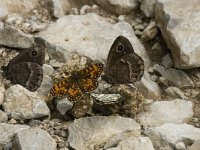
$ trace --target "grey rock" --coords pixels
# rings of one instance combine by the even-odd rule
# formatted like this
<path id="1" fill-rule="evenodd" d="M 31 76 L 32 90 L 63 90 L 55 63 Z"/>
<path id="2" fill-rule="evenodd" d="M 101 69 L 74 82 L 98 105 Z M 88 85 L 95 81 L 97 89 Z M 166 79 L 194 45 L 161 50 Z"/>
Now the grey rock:
<path id="1" fill-rule="evenodd" d="M 117 150 L 132 150 L 136 149 L 143 150 L 154 150 L 153 144 L 152 144 L 151 140 L 147 137 L 131 137 L 129 138 L 124 140 L 119 143 L 116 149 Z"/>
<path id="2" fill-rule="evenodd" d="M 158 31 L 155 21 L 154 21 L 150 22 L 150 23 L 145 29 L 143 32 L 142 38 L 141 36 L 142 41 L 148 41 L 153 39 L 157 36 L 158 32 Z"/>
<path id="3" fill-rule="evenodd" d="M 101 7 L 101 8 L 113 13 L 120 15 L 126 14 L 134 12 L 134 10 L 136 11 L 139 5 L 138 4 L 137 0 L 128 0 L 124 1 L 118 0 L 94 0 L 95 3 Z"/>
<path id="4" fill-rule="evenodd" d="M 39 126 L 42 122 L 39 120 L 37 120 L 33 119 L 27 124 L 30 124 L 28 125 L 32 127 Z"/>
<path id="5" fill-rule="evenodd" d="M 45 64 L 44 63 L 42 69 L 43 67 L 43 75 L 46 75 L 51 76 L 53 73 L 54 69 L 51 65 Z"/>
<path id="6" fill-rule="evenodd" d="M 165 89 L 165 91 L 164 91 L 166 95 L 172 97 L 170 98 L 175 98 L 188 99 L 180 89 L 176 87 L 167 87 L 169 88 Z"/>
<path id="7" fill-rule="evenodd" d="M 61 150 L 70 150 L 68 148 L 64 147 L 64 148 L 59 149 Z"/>
<path id="8" fill-rule="evenodd" d="M 5 144 L 11 141 L 16 133 L 22 130 L 27 129 L 30 127 L 26 125 L 15 125 L 3 123 L 0 123 L 0 134 L 1 132 L 0 137 L 0 144 Z"/>
<path id="9" fill-rule="evenodd" d="M 158 84 L 157 83 L 152 81 L 148 72 L 145 71 L 143 76 L 141 80 L 141 81 L 135 83 L 135 85 L 140 92 L 142 93 L 145 98 L 152 99 L 158 99 L 161 95 L 161 90 Z"/>
<path id="10" fill-rule="evenodd" d="M 20 119 L 20 120 L 37 118 L 47 116 L 49 116 L 50 112 L 46 104 L 42 99 L 42 98 L 37 95 L 36 92 L 31 92 L 26 89 L 20 85 L 16 85 L 12 86 L 8 89 L 7 90 L 5 96 L 5 101 L 3 104 L 4 109 L 6 113 L 11 114 L 11 117 L 15 119 Z"/>
<path id="11" fill-rule="evenodd" d="M 39 94 L 43 95 L 47 95 L 45 94 L 49 93 L 50 89 L 52 88 L 53 84 L 52 78 L 47 75 L 43 75 L 43 79 L 41 85 L 37 90 Z"/>
<path id="12" fill-rule="evenodd" d="M 170 145 L 174 149 L 177 143 L 182 142 L 188 146 L 187 144 L 200 138 L 200 129 L 198 128 L 196 128 L 190 125 L 184 124 L 167 123 L 163 125 L 158 127 L 152 127 L 145 130 L 145 134 L 150 138 L 154 145 L 155 149 L 160 147 L 163 143 Z"/>
<path id="13" fill-rule="evenodd" d="M 186 73 L 181 70 L 171 69 L 173 68 L 168 69 L 160 65 L 156 64 L 154 66 L 154 70 L 159 73 L 162 74 L 160 75 L 166 78 L 172 83 L 179 88 L 188 87 L 193 87 L 194 85 L 193 81 L 192 81 Z"/>
<path id="14" fill-rule="evenodd" d="M 6 123 L 8 121 L 8 117 L 6 113 L 1 110 L 0 111 L 0 123 Z"/>
<path id="15" fill-rule="evenodd" d="M 172 59 L 168 53 L 167 55 L 166 55 L 162 58 L 162 62 L 161 63 L 164 67 L 168 68 L 172 68 L 174 64 Z"/>
<path id="16" fill-rule="evenodd" d="M 3 150 L 11 150 L 13 145 L 12 146 L 12 142 L 10 142 L 6 143 L 3 147 Z"/>
<path id="17" fill-rule="evenodd" d="M 56 143 L 46 131 L 41 129 L 37 127 L 32 128 L 28 129 L 19 132 L 17 133 L 13 143 L 13 150 L 19 150 L 17 149 L 26 150 L 32 150 L 33 148 L 39 150 L 46 150 L 44 149 L 52 150 L 56 150 Z"/>
<path id="18" fill-rule="evenodd" d="M 91 117 L 78 119 L 73 122 L 75 123 L 70 124 L 68 130 L 69 133 L 68 140 L 69 143 L 72 148 L 79 150 L 79 149 L 84 150 L 94 149 L 94 147 L 104 143 L 105 142 L 111 137 L 116 134 L 117 134 L 128 131 L 132 131 L 139 132 L 140 130 L 140 126 L 133 119 L 120 117 L 118 116 L 111 116 L 107 117 L 101 116 L 97 116 L 95 117 Z"/>
<path id="19" fill-rule="evenodd" d="M 18 14 L 14 14 L 16 13 L 12 14 L 7 15 L 7 16 L 4 21 L 5 24 L 10 25 L 20 25 L 24 22 L 24 18 Z"/>
<path id="20" fill-rule="evenodd" d="M 175 146 L 176 150 L 186 150 L 186 147 L 184 143 L 182 142 L 178 142 Z"/>
<path id="21" fill-rule="evenodd" d="M 1 85 L 0 88 L 0 105 L 2 105 L 4 100 L 5 89 L 3 85 Z"/>
<path id="22" fill-rule="evenodd" d="M 155 13 L 155 8 L 156 0 L 142 0 L 142 4 L 140 6 L 141 11 L 145 14 L 145 16 L 149 18 L 150 17 L 154 17 Z"/>
<path id="23" fill-rule="evenodd" d="M 1 30 L 0 31 L 0 44 L 1 46 L 5 46 L 15 48 L 28 48 L 32 47 L 34 42 L 33 38 L 30 37 L 32 36 L 27 35 L 20 30 L 15 27 L 11 26 L 7 26 L 5 27 Z"/>
<path id="24" fill-rule="evenodd" d="M 71 5 L 68 0 L 52 0 L 53 11 L 54 17 L 59 18 L 65 16 L 68 12 L 69 14 L 70 8 L 71 10 Z"/>
<path id="25" fill-rule="evenodd" d="M 57 106 L 56 106 L 58 111 L 62 114 L 64 114 L 68 111 L 73 107 L 73 103 L 71 103 L 67 98 L 63 98 L 65 99 L 57 100 Z"/>
<path id="26" fill-rule="evenodd" d="M 176 1 L 172 0 L 157 0 L 155 11 L 155 19 L 157 23 L 157 24 L 161 31 L 166 43 L 168 47 L 171 51 L 174 59 L 175 66 L 178 68 L 184 69 L 195 68 L 200 67 L 200 58 L 199 60 L 200 52 L 200 41 L 199 43 L 200 36 L 197 30 L 200 24 L 199 15 L 198 16 L 200 7 L 199 2 L 198 0 L 191 0 L 189 4 L 187 0 Z"/>
<path id="27" fill-rule="evenodd" d="M 193 141 L 195 142 L 190 146 L 186 149 L 188 150 L 199 150 L 200 144 L 200 140 L 195 140 L 197 141 Z"/>
<path id="28" fill-rule="evenodd" d="M 17 0 L 12 2 L 12 3 L 8 0 L 0 0 L 0 5 L 1 3 L 0 8 L 1 11 L 0 16 L 0 20 L 6 19 L 5 18 L 6 16 L 12 13 L 17 13 L 23 16 L 27 16 L 29 12 L 30 12 L 36 7 L 37 7 L 39 0 L 31 0 L 24 2 L 26 1 L 21 0 Z"/>
<path id="29" fill-rule="evenodd" d="M 169 86 L 169 82 L 167 78 L 163 77 L 159 77 L 158 82 L 163 85 L 167 87 Z"/>
<path id="30" fill-rule="evenodd" d="M 144 48 L 139 41 L 135 35 L 129 23 L 123 22 L 118 23 L 113 25 L 105 19 L 95 14 L 90 13 L 86 15 L 69 15 L 61 18 L 57 20 L 57 22 L 50 24 L 46 30 L 40 32 L 38 36 L 41 37 L 50 43 L 51 43 L 51 49 L 48 48 L 48 53 L 51 59 L 55 59 L 60 62 L 65 63 L 70 57 L 72 55 L 71 52 L 76 52 L 80 55 L 86 56 L 94 60 L 100 60 L 102 61 L 106 59 L 111 46 L 117 36 L 122 35 L 126 36 L 130 41 L 136 53 L 141 56 L 144 60 L 145 64 L 145 68 L 149 68 L 150 64 L 150 60 Z M 79 41 L 79 44 L 76 43 Z"/>
<path id="31" fill-rule="evenodd" d="M 193 102 L 185 100 L 179 99 L 174 99 L 176 100 L 166 101 L 157 101 L 150 105 L 149 110 L 146 112 L 141 113 L 137 115 L 137 120 L 144 126 L 157 126 L 161 125 L 165 123 L 185 123 L 191 119 L 193 115 Z"/>
<path id="32" fill-rule="evenodd" d="M 80 15 L 84 15 L 88 13 L 91 13 L 92 11 L 92 7 L 88 5 L 85 5 L 81 7 L 80 11 Z"/>
<path id="33" fill-rule="evenodd" d="M 144 30 L 145 27 L 141 24 L 137 24 L 139 25 L 134 26 L 135 30 Z"/>

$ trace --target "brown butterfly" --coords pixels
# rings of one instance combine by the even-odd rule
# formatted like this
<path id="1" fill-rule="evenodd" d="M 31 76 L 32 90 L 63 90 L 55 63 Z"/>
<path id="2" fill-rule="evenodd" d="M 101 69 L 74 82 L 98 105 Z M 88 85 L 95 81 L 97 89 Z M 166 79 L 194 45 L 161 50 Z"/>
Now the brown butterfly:
<path id="1" fill-rule="evenodd" d="M 66 96 L 69 100 L 74 102 L 75 101 L 82 97 L 82 96 L 85 92 L 89 92 L 94 90 L 98 87 L 98 83 L 97 79 L 101 74 L 103 70 L 103 64 L 93 64 L 89 66 L 88 66 L 81 70 L 76 72 L 73 72 L 71 76 L 67 77 L 63 80 L 55 84 L 54 85 L 51 90 L 50 92 L 52 96 L 59 97 L 61 97 Z"/>
<path id="2" fill-rule="evenodd" d="M 45 45 L 44 41 L 40 38 L 35 38 L 34 41 L 35 45 L 31 48 L 25 50 L 21 52 L 9 62 L 7 66 L 4 66 L 2 67 L 3 71 L 3 75 L 14 84 L 19 84 L 25 87 L 32 92 L 37 90 L 40 86 L 43 78 L 43 73 L 42 66 L 44 62 L 45 56 Z"/>
<path id="3" fill-rule="evenodd" d="M 137 54 L 134 51 L 132 46 L 130 42 L 126 37 L 122 36 L 118 36 L 112 45 L 108 55 L 105 71 L 105 75 L 102 77 L 109 83 L 114 84 L 133 83 L 139 80 L 140 80 L 144 73 L 144 62 L 142 58 Z"/>

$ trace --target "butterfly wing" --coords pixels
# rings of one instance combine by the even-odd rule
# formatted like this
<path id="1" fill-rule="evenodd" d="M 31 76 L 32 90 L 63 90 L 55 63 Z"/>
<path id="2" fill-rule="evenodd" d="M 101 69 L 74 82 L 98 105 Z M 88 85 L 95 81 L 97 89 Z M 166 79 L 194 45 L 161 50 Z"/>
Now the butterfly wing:
<path id="1" fill-rule="evenodd" d="M 43 65 L 45 57 L 45 45 L 44 41 L 40 38 L 36 38 L 34 40 L 35 42 L 34 46 L 21 52 L 15 57 L 10 61 L 7 67 L 8 69 L 14 65 L 18 63 L 27 62 L 32 62 L 36 63 L 40 65 Z"/>
<path id="2" fill-rule="evenodd" d="M 109 71 L 109 67 L 110 69 L 116 62 L 117 61 L 124 56 L 131 53 L 135 53 L 134 52 L 133 48 L 131 44 L 127 38 L 123 36 L 118 36 L 113 43 L 110 49 L 108 56 L 106 65 L 105 72 Z"/>
<path id="3" fill-rule="evenodd" d="M 78 77 L 78 78 L 89 79 L 98 79 L 96 78 L 100 77 L 101 74 L 103 70 L 103 64 L 99 63 L 95 64 L 91 64 L 93 65 L 88 66 L 81 70 L 77 73 Z"/>
<path id="4" fill-rule="evenodd" d="M 94 90 L 98 87 L 98 83 L 97 79 L 101 74 L 103 70 L 103 64 L 99 63 L 100 64 L 93 64 L 87 67 L 86 67 L 80 71 L 78 72 L 79 78 L 78 76 L 79 80 L 78 78 L 78 84 L 82 91 L 87 92 L 93 91 Z"/>
<path id="5" fill-rule="evenodd" d="M 77 100 L 83 95 L 81 90 L 77 84 L 73 81 L 71 76 L 69 77 L 68 77 L 61 81 L 55 84 L 54 85 L 51 90 L 50 92 L 52 96 L 59 97 L 67 96 L 67 99 L 74 102 L 75 101 Z"/>
<path id="6" fill-rule="evenodd" d="M 23 63 L 18 63 L 12 66 L 7 74 L 8 74 L 8 76 L 9 80 L 13 83 L 19 84 L 25 87 L 29 90 L 33 92 L 34 91 L 36 91 L 39 86 L 40 88 L 40 86 L 42 82 L 43 76 L 43 72 L 42 68 L 39 64 L 35 63 L 25 62 L 21 62 Z"/>
<path id="7" fill-rule="evenodd" d="M 139 56 L 135 53 L 131 54 L 124 56 L 113 65 L 109 70 L 104 78 L 108 83 L 117 84 L 129 83 L 133 83 L 139 80 L 140 80 L 143 75 L 144 71 L 144 63 L 141 57 Z"/>

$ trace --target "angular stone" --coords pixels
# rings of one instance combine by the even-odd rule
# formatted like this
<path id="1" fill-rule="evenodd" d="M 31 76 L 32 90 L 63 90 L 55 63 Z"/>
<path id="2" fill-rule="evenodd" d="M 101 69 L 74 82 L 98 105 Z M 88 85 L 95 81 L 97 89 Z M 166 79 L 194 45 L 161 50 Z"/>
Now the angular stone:
<path id="1" fill-rule="evenodd" d="M 154 17 L 155 13 L 155 8 L 156 0 L 142 0 L 142 4 L 140 6 L 141 11 L 145 14 L 145 16 L 149 18 L 150 17 Z"/>
<path id="2" fill-rule="evenodd" d="M 147 137 L 131 137 L 129 138 L 124 140 L 119 143 L 116 150 L 136 150 L 134 149 L 143 150 L 154 150 L 153 144 L 152 144 L 151 140 Z"/>
<path id="3" fill-rule="evenodd" d="M 33 146 L 35 150 L 43 150 L 47 149 L 50 150 L 54 150 L 58 149 L 55 147 L 57 147 L 56 143 L 48 133 L 48 132 L 37 127 L 35 127 L 33 128 L 28 129 L 21 131 L 20 131 L 17 133 L 15 138 L 13 144 L 14 149 L 12 150 L 19 150 L 17 149 L 26 150 L 32 150 L 33 148 Z"/>
<path id="4" fill-rule="evenodd" d="M 155 21 L 152 21 L 145 29 L 143 32 L 142 38 L 141 36 L 142 41 L 148 41 L 153 39 L 157 36 L 158 32 L 158 31 Z"/>
<path id="5" fill-rule="evenodd" d="M 18 13 L 22 15 L 23 16 L 27 16 L 29 12 L 35 8 L 38 4 L 39 0 L 31 0 L 27 1 L 21 0 L 16 0 L 11 2 L 10 0 L 0 0 L 0 11 L 1 9 L 0 14 L 0 20 L 2 20 L 9 14 L 14 13 Z"/>
<path id="6" fill-rule="evenodd" d="M 172 0 L 158 0 L 156 5 L 155 12 L 155 19 L 169 49 L 171 50 L 173 57 L 175 65 L 177 68 L 186 69 L 200 67 L 200 42 L 199 25 L 200 27 L 199 11 L 200 9 L 199 0 L 191 0 L 188 4 L 187 0 L 176 1 Z"/>
<path id="7" fill-rule="evenodd" d="M 145 134 L 150 138 L 154 145 L 155 149 L 158 148 L 165 143 L 166 144 L 170 145 L 173 148 L 175 148 L 176 144 L 180 142 L 185 142 L 183 143 L 187 145 L 186 146 L 190 145 L 191 142 L 196 140 L 199 139 L 200 139 L 200 129 L 198 128 L 196 128 L 190 125 L 184 124 L 167 123 L 163 125 L 162 126 L 149 128 L 145 130 Z"/>
<path id="8" fill-rule="evenodd" d="M 64 16 L 68 13 L 69 13 L 71 6 L 68 0 L 52 0 L 52 4 L 53 8 L 51 9 L 53 9 L 53 13 L 56 18 L 59 18 Z"/>
<path id="9" fill-rule="evenodd" d="M 186 123 L 193 115 L 193 102 L 191 101 L 184 100 L 178 99 L 174 99 L 176 100 L 166 101 L 157 101 L 150 105 L 150 107 L 148 111 L 143 113 L 138 114 L 137 117 L 138 121 L 144 126 L 157 126 L 161 125 L 165 123 Z"/>
<path id="10" fill-rule="evenodd" d="M 4 109 L 6 113 L 11 114 L 11 117 L 15 119 L 21 119 L 19 120 L 29 119 L 38 118 L 51 115 L 50 114 L 50 111 L 47 106 L 45 102 L 42 99 L 42 98 L 37 95 L 36 92 L 31 92 L 26 89 L 20 85 L 16 85 L 12 86 L 8 89 L 7 90 L 5 94 L 5 101 L 3 104 Z"/>
<path id="11" fill-rule="evenodd" d="M 34 42 L 33 38 L 30 37 L 32 36 L 27 35 L 20 30 L 15 27 L 11 26 L 7 26 L 5 27 L 1 30 L 0 31 L 0 45 L 3 46 L 15 48 L 28 48 L 32 47 Z"/>
<path id="12" fill-rule="evenodd" d="M 166 78 L 176 86 L 179 88 L 188 87 L 193 87 L 194 85 L 193 81 L 192 81 L 186 73 L 181 70 L 171 69 L 173 68 L 168 69 L 160 65 L 156 64 L 154 66 L 154 70 L 159 73 L 162 74 L 160 75 Z"/>
<path id="13" fill-rule="evenodd" d="M 8 117 L 6 113 L 1 110 L 0 111 L 0 123 L 6 123 L 8 121 Z"/>
<path id="14" fill-rule="evenodd" d="M 143 76 L 141 80 L 141 81 L 135 83 L 135 85 L 140 92 L 142 93 L 145 98 L 152 99 L 158 99 L 161 95 L 161 90 L 158 84 L 157 83 L 152 81 L 148 72 L 145 71 Z"/>
<path id="15" fill-rule="evenodd" d="M 51 59 L 55 59 L 60 62 L 66 62 L 70 56 L 70 53 L 76 51 L 79 55 L 83 55 L 88 57 L 94 60 L 100 60 L 102 61 L 106 59 L 111 46 L 117 36 L 122 35 L 126 36 L 130 41 L 136 53 L 141 56 L 144 60 L 145 64 L 145 68 L 149 68 L 150 64 L 150 60 L 143 46 L 136 37 L 132 28 L 128 23 L 122 22 L 113 25 L 105 19 L 95 14 L 88 14 L 86 15 L 69 15 L 61 18 L 57 20 L 57 22 L 50 24 L 47 29 L 39 33 L 38 37 L 39 36 L 43 38 L 51 44 L 52 50 L 48 50 Z M 79 41 L 79 44 L 76 42 Z"/>
<path id="16" fill-rule="evenodd" d="M 16 133 L 22 130 L 27 129 L 30 127 L 27 125 L 15 125 L 3 123 L 0 123 L 0 134 L 1 132 L 0 137 L 0 144 L 5 144 L 11 141 Z"/>
<path id="17" fill-rule="evenodd" d="M 167 87 L 169 88 L 165 89 L 165 93 L 166 95 L 171 97 L 174 98 L 188 99 L 180 89 L 176 87 Z"/>
<path id="18" fill-rule="evenodd" d="M 62 114 L 64 115 L 65 113 L 73 107 L 73 103 L 71 103 L 68 99 L 64 98 L 65 99 L 57 100 L 57 106 L 56 106 L 58 111 Z"/>
<path id="19" fill-rule="evenodd" d="M 0 86 L 0 104 L 1 106 L 4 100 L 5 88 L 2 86 Z"/>
<path id="20" fill-rule="evenodd" d="M 105 142 L 111 137 L 116 134 L 128 131 L 136 132 L 140 132 L 140 126 L 133 119 L 120 117 L 121 116 L 111 116 L 107 117 L 101 116 L 94 116 L 96 117 L 91 117 L 78 119 L 73 122 L 75 123 L 70 124 L 68 130 L 69 132 L 68 141 L 71 147 L 75 149 L 87 150 L 88 149 L 94 149 L 94 147 L 104 143 Z"/>
<path id="21" fill-rule="evenodd" d="M 134 10 L 136 11 L 139 5 L 138 4 L 137 0 L 128 0 L 124 1 L 118 0 L 94 0 L 95 3 L 101 7 L 101 8 L 113 13 L 120 15 L 126 14 L 134 12 Z"/>

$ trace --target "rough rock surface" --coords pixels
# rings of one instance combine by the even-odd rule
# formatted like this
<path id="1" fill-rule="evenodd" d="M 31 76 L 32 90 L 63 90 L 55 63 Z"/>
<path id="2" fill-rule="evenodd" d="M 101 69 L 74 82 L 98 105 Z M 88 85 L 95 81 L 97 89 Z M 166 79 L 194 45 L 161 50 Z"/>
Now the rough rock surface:
<path id="1" fill-rule="evenodd" d="M 97 146 L 104 143 L 105 142 L 111 137 L 116 134 L 123 132 L 130 131 L 136 132 L 140 132 L 140 127 L 133 119 L 116 116 L 102 117 L 104 116 L 94 116 L 96 117 L 91 117 L 78 119 L 73 122 L 75 123 L 70 124 L 69 129 L 69 134 L 68 141 L 71 147 L 76 149 L 80 149 L 84 150 L 89 149 L 94 149 L 96 145 Z"/>
<path id="2" fill-rule="evenodd" d="M 153 143 L 155 147 L 155 148 L 159 147 L 165 143 L 165 144 L 173 146 L 175 149 L 175 147 L 177 143 L 182 141 L 182 142 L 186 141 L 184 142 L 194 141 L 200 138 L 200 129 L 198 128 L 196 128 L 190 125 L 184 124 L 177 124 L 171 123 L 167 123 L 163 125 L 158 127 L 154 127 L 146 129 L 145 134 L 147 134 L 149 138 L 150 138 Z M 189 143 L 185 143 L 186 145 L 187 147 Z"/>
<path id="3" fill-rule="evenodd" d="M 11 114 L 11 117 L 22 120 L 29 119 L 38 118 L 40 117 L 49 116 L 50 112 L 46 104 L 42 99 L 41 97 L 40 97 L 35 93 L 29 91 L 20 85 L 13 85 L 15 86 L 11 86 L 6 92 L 5 97 L 5 101 L 3 104 L 4 109 L 6 113 Z"/>
<path id="4" fill-rule="evenodd" d="M 137 116 L 139 122 L 144 126 L 157 126 L 161 125 L 165 123 L 188 123 L 186 122 L 190 120 L 193 115 L 193 102 L 185 100 L 179 99 L 174 99 L 176 100 L 166 101 L 158 101 L 151 104 L 149 109 L 147 112 L 141 113 Z"/>
<path id="5" fill-rule="evenodd" d="M 26 130 L 20 131 L 16 134 L 13 144 L 14 149 L 29 150 L 35 149 L 40 150 L 56 150 L 56 144 L 55 142 L 49 134 L 45 131 L 37 127 L 33 128 L 27 129 Z"/>
<path id="6" fill-rule="evenodd" d="M 27 129 L 30 127 L 27 125 L 15 125 L 3 123 L 0 123 L 0 134 L 1 132 L 0 137 L 0 144 L 6 144 L 6 143 L 11 141 L 16 133 L 22 130 Z"/>
<path id="7" fill-rule="evenodd" d="M 200 7 L 199 2 L 198 0 L 191 0 L 189 4 L 187 0 L 176 1 L 172 0 L 158 0 L 157 2 L 155 14 L 155 18 L 158 25 L 161 31 L 167 45 L 171 51 L 173 56 L 174 61 L 177 68 L 193 68 L 200 67 L 200 59 L 199 61 L 200 53 L 200 46 L 199 42 L 200 36 L 198 28 L 200 26 L 199 11 Z"/>

